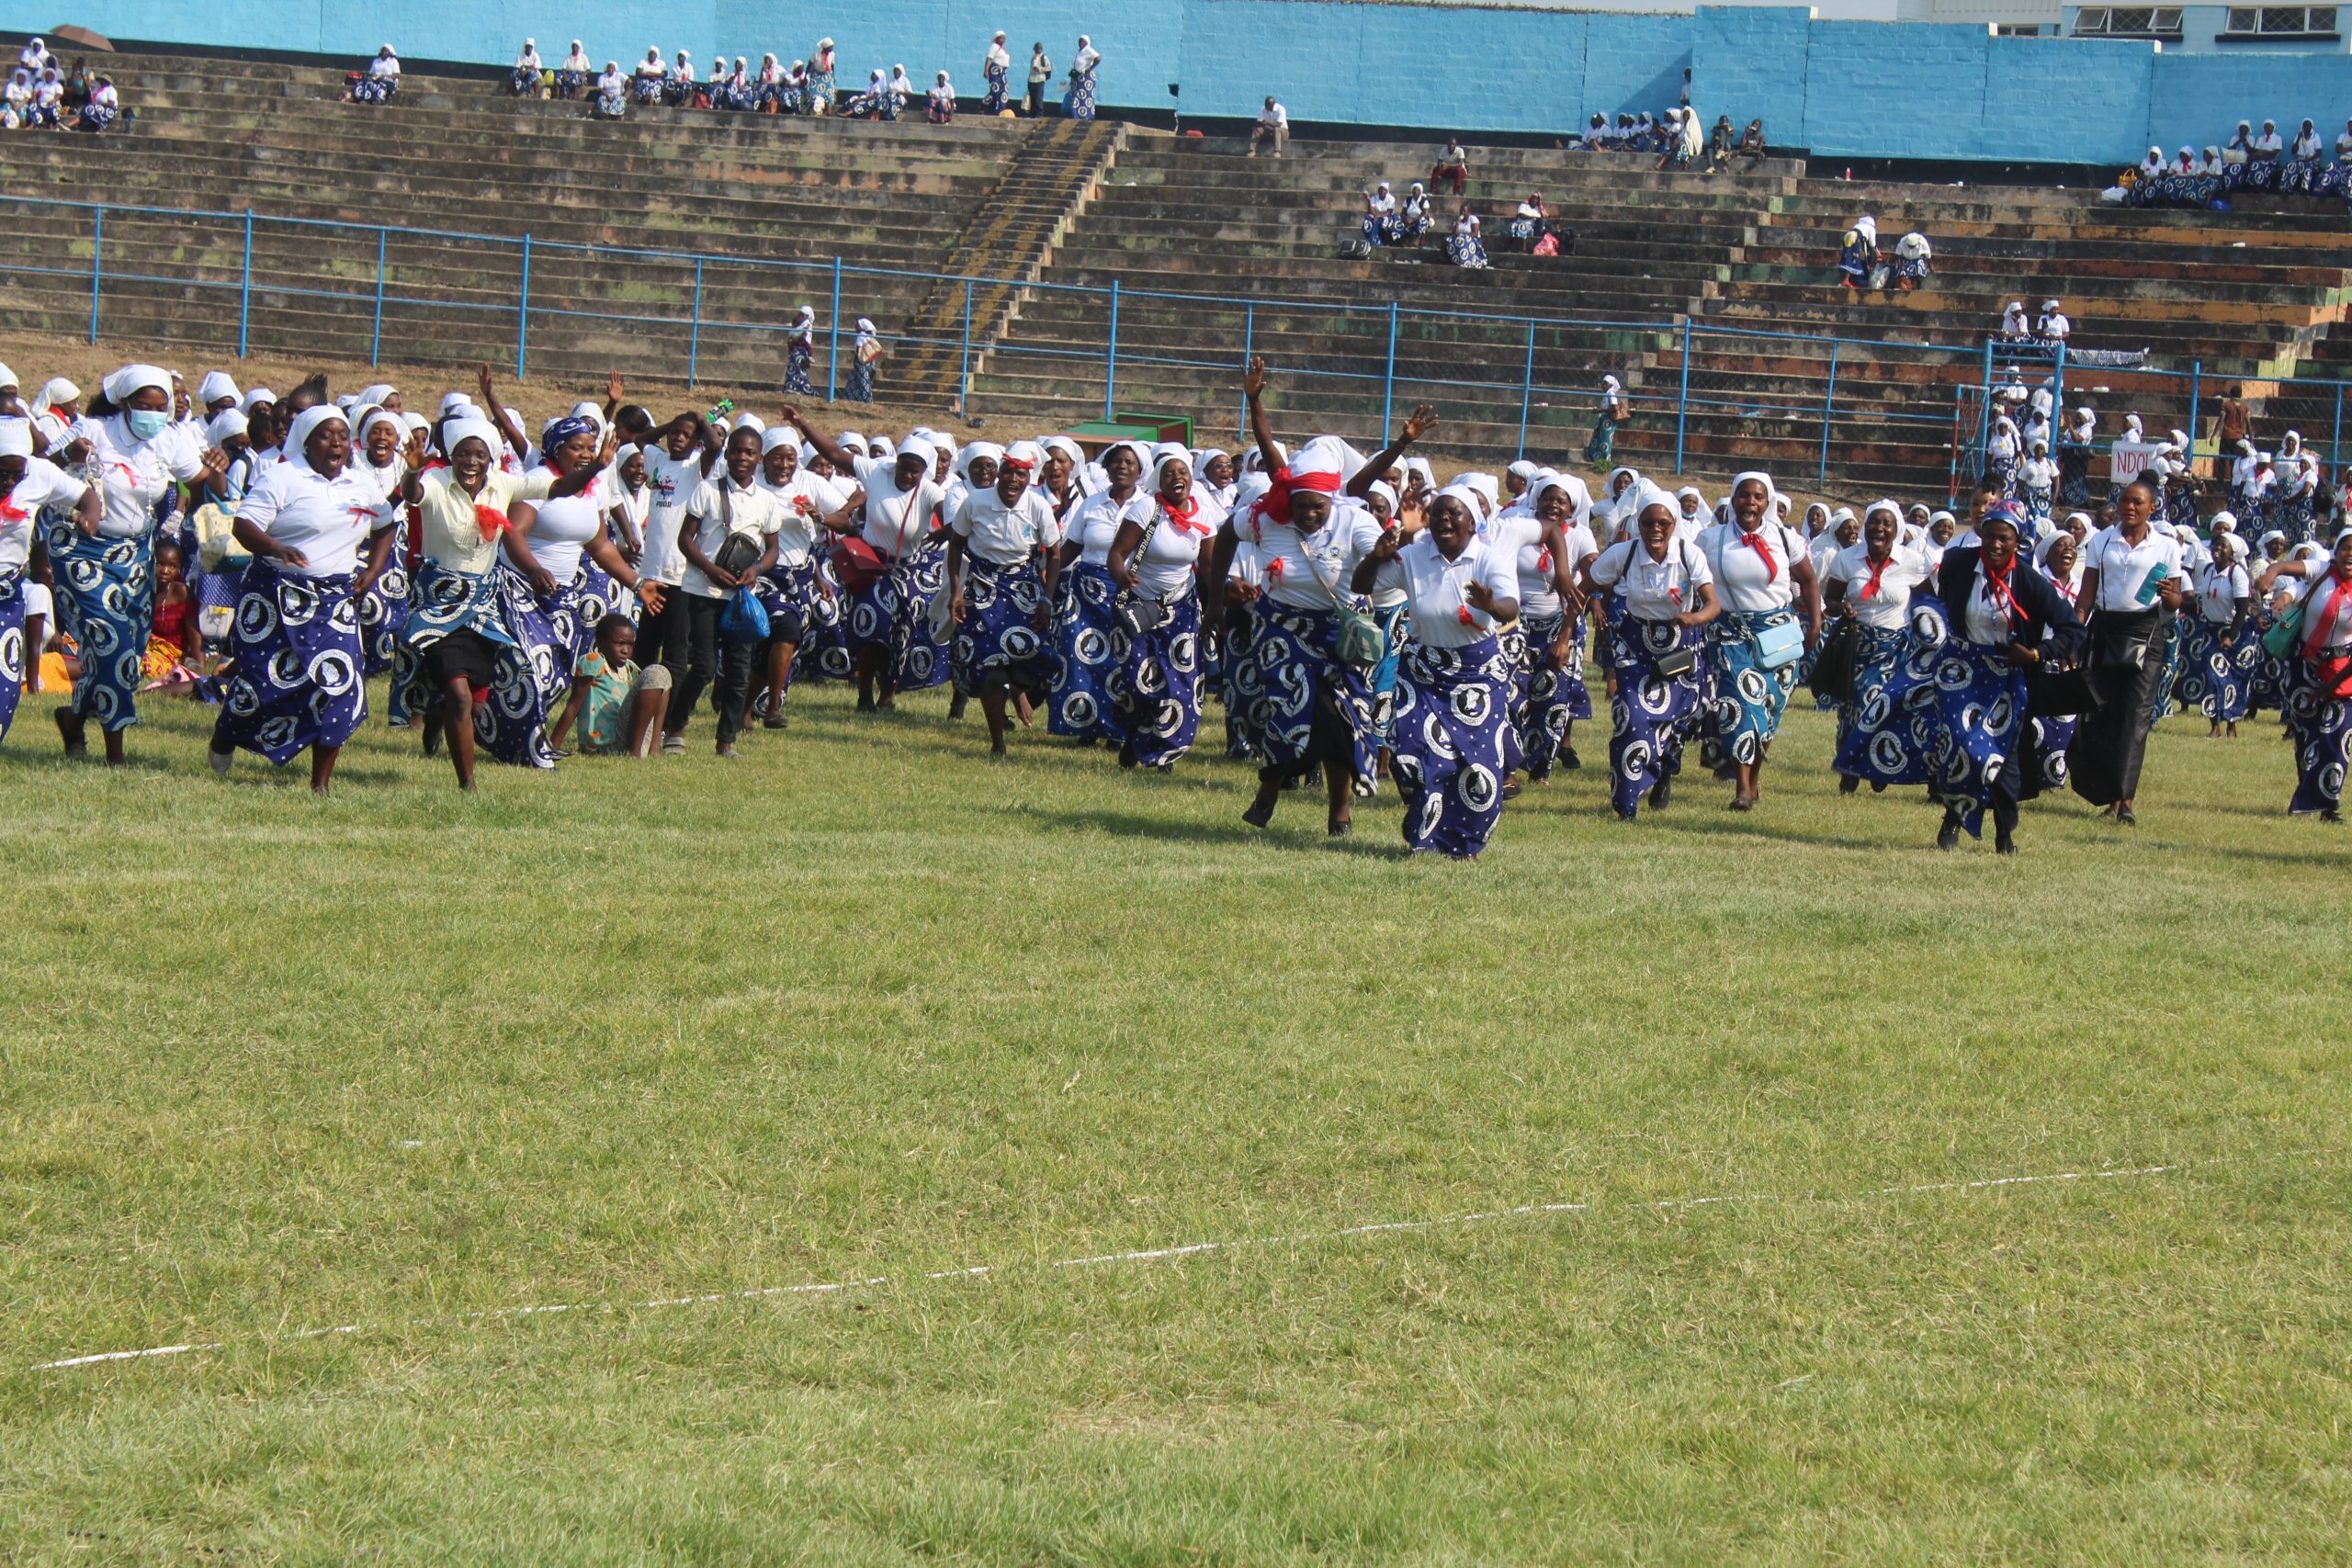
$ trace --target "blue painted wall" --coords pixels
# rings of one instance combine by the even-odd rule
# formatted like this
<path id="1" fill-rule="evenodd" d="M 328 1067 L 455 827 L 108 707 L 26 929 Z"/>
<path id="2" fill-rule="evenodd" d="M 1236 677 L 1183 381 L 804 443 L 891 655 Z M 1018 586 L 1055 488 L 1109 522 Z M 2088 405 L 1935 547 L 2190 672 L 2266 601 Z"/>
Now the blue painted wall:
<path id="1" fill-rule="evenodd" d="M 1098 94 L 1103 106 L 1166 109 L 1168 83 L 1181 80 L 1188 115 L 1246 116 L 1272 91 L 1303 121 L 1423 125 L 1438 130 L 1574 134 L 1592 113 L 1657 111 L 1676 102 L 1687 66 L 1702 116 L 1763 117 L 1776 144 L 1809 146 L 1817 155 L 2133 163 L 2148 146 L 2219 143 L 2237 118 L 2318 119 L 2330 140 L 2352 109 L 2352 57 L 2317 53 L 2161 53 L 2147 42 L 1991 38 L 1982 27 L 1816 20 L 1803 7 L 1702 6 L 1693 15 L 1649 15 L 1297 0 L 76 0 L 77 19 L 119 38 L 292 50 L 357 61 L 386 41 L 417 57 L 507 62 L 528 34 L 551 59 L 578 36 L 597 61 L 636 62 L 650 45 L 689 51 L 702 68 L 724 54 L 807 56 L 823 32 L 837 39 L 842 86 L 859 85 L 872 67 L 903 63 L 920 84 L 944 64 L 967 96 L 981 91 L 980 59 L 992 30 L 1009 31 L 1018 91 L 1030 42 L 1044 41 L 1060 76 L 1083 28 L 1105 56 Z M 53 0 L 0 0 L 0 28 L 28 31 L 53 21 Z"/>

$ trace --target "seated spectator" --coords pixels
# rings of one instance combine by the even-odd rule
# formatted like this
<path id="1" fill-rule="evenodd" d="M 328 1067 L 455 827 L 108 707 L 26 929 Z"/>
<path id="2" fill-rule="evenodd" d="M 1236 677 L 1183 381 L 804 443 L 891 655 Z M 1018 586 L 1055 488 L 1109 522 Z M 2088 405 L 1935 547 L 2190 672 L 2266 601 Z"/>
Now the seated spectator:
<path id="1" fill-rule="evenodd" d="M 1914 230 L 1907 232 L 1898 241 L 1895 253 L 1897 259 L 1897 286 L 1902 291 L 1915 289 L 1929 276 L 1931 271 L 1932 247 L 1923 232 Z"/>
<path id="2" fill-rule="evenodd" d="M 514 96 L 538 97 L 544 85 L 544 63 L 536 48 L 536 39 L 527 38 L 514 64 L 510 81 L 510 89 Z"/>
<path id="3" fill-rule="evenodd" d="M 1409 243 L 1423 238 L 1434 225 L 1430 199 L 1421 183 L 1416 182 L 1410 186 L 1397 218 L 1396 243 Z"/>
<path id="4" fill-rule="evenodd" d="M 635 69 L 632 74 L 632 95 L 636 102 L 642 105 L 654 105 L 662 102 L 667 87 L 668 73 L 661 59 L 658 48 L 650 48 L 646 57 Z"/>
<path id="5" fill-rule="evenodd" d="M 1860 289 L 1868 287 L 1871 273 L 1880 263 L 1874 214 L 1863 214 L 1841 238 L 1841 250 L 1838 264 L 1840 287 Z"/>
<path id="6" fill-rule="evenodd" d="M 1708 172 L 1713 172 L 1726 164 L 1736 149 L 1737 135 L 1728 115 L 1719 116 L 1717 122 L 1709 134 L 1703 168 Z"/>
<path id="7" fill-rule="evenodd" d="M 89 102 L 95 89 L 95 84 L 85 59 L 76 58 L 63 81 L 63 107 L 70 111 L 78 111 Z"/>
<path id="8" fill-rule="evenodd" d="M 1758 160 L 1765 156 L 1767 148 L 1764 122 L 1759 117 L 1751 120 L 1740 137 L 1738 150 L 1741 154 Z"/>
<path id="9" fill-rule="evenodd" d="M 2003 342 L 2020 343 L 2030 341 L 2031 334 L 2029 320 L 2021 301 L 2012 301 L 2006 307 L 1998 334 Z"/>
<path id="10" fill-rule="evenodd" d="M 620 119 L 626 113 L 629 79 L 622 74 L 616 62 L 608 62 L 595 83 L 596 95 L 592 111 L 596 118 L 607 119 Z"/>
<path id="11" fill-rule="evenodd" d="M 883 110 L 887 103 L 887 79 L 884 72 L 876 67 L 871 73 L 866 90 L 852 96 L 842 104 L 841 113 L 845 118 L 883 118 Z"/>
<path id="12" fill-rule="evenodd" d="M 94 133 L 105 131 L 115 123 L 120 112 L 119 95 L 109 77 L 100 75 L 90 96 L 79 111 L 74 127 L 77 130 Z"/>
<path id="13" fill-rule="evenodd" d="M 1547 231 L 1544 205 L 1540 192 L 1532 192 L 1518 205 L 1507 230 L 1507 235 L 1515 249 L 1522 254 L 1532 251 L 1535 243 Z"/>
<path id="14" fill-rule="evenodd" d="M 914 96 L 913 85 L 902 64 L 894 64 L 887 87 L 884 119 L 897 120 L 903 112 L 906 105 Z"/>
<path id="15" fill-rule="evenodd" d="M 2279 189 L 2304 195 L 2315 195 L 2324 169 L 2323 159 L 2324 145 L 2312 119 L 2304 118 L 2281 168 Z"/>
<path id="16" fill-rule="evenodd" d="M 2071 322 L 2061 308 L 2061 300 L 2053 299 L 2047 300 L 2036 323 L 2035 336 L 2044 342 L 2052 344 L 2063 344 L 2071 333 Z"/>
<path id="17" fill-rule="evenodd" d="M 361 73 L 356 73 L 349 78 L 345 97 L 346 101 L 362 104 L 381 105 L 390 101 L 397 90 L 401 71 L 400 63 L 392 46 L 386 44 Z"/>
<path id="18" fill-rule="evenodd" d="M 1448 259 L 1456 266 L 1467 270 L 1487 270 L 1490 265 L 1482 238 L 1482 226 L 1479 219 L 1465 202 L 1459 208 L 1453 232 L 1447 245 Z"/>
<path id="19" fill-rule="evenodd" d="M 1605 115 L 1597 112 L 1592 115 L 1581 140 L 1581 145 L 1587 151 L 1601 151 L 1606 149 L 1613 139 L 1609 121 Z"/>
<path id="20" fill-rule="evenodd" d="M 936 73 L 935 84 L 926 96 L 926 118 L 932 124 L 945 124 L 954 120 L 956 106 L 956 96 L 947 71 L 942 70 Z"/>
<path id="21" fill-rule="evenodd" d="M 30 123 L 33 95 L 33 77 L 26 69 L 19 67 L 12 72 L 5 88 L 0 90 L 0 129 L 10 130 L 19 129 Z"/>
<path id="22" fill-rule="evenodd" d="M 722 77 L 715 78 L 711 89 L 714 107 L 737 112 L 747 112 L 757 107 L 757 90 L 745 56 L 737 56 Z"/>
<path id="23" fill-rule="evenodd" d="M 53 58 L 46 48 L 44 39 L 33 36 L 19 52 L 19 63 L 29 78 L 38 79 L 40 73 L 51 66 Z"/>
<path id="24" fill-rule="evenodd" d="M 688 51 L 678 51 L 673 64 L 667 73 L 662 93 L 662 101 L 672 107 L 691 107 L 696 92 L 696 74 Z"/>
<path id="25" fill-rule="evenodd" d="M 1458 197 L 1464 190 L 1469 171 L 1466 152 L 1457 140 L 1449 140 L 1433 168 L 1430 183 L 1432 192 L 1450 184 L 1452 194 Z"/>
<path id="26" fill-rule="evenodd" d="M 580 39 L 571 40 L 569 54 L 557 68 L 554 87 L 557 96 L 567 100 L 576 99 L 596 75 Z"/>
<path id="27" fill-rule="evenodd" d="M 1261 145 L 1271 144 L 1272 156 L 1279 159 L 1283 156 L 1289 134 L 1287 110 L 1271 95 L 1266 96 L 1250 135 L 1249 156 L 1255 157 Z"/>
<path id="28" fill-rule="evenodd" d="M 1374 190 L 1365 193 L 1365 209 L 1362 221 L 1363 235 L 1367 243 L 1377 246 L 1394 243 L 1401 235 L 1401 223 L 1398 217 L 1398 204 L 1388 182 L 1378 183 Z"/>
<path id="29" fill-rule="evenodd" d="M 41 70 L 33 85 L 31 109 L 28 120 L 29 125 L 54 130 L 62 127 L 62 88 L 54 66 Z"/>

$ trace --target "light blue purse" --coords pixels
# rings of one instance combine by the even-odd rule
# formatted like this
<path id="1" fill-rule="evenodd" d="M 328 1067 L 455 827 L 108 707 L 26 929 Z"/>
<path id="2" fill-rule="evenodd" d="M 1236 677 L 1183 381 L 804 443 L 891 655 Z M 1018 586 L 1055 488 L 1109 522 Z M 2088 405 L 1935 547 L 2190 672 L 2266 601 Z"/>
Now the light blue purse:
<path id="1" fill-rule="evenodd" d="M 1753 637 L 1758 664 L 1767 671 L 1776 671 L 1796 663 L 1802 655 L 1804 645 L 1804 634 L 1800 623 L 1793 618 L 1766 626 Z"/>

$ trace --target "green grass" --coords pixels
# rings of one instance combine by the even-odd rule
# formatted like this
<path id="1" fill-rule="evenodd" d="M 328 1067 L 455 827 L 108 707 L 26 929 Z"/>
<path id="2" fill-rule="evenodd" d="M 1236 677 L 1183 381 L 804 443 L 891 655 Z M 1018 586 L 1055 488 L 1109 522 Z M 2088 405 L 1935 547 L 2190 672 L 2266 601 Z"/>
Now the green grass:
<path id="1" fill-rule="evenodd" d="M 2154 739 L 2137 832 L 2109 829 L 2071 797 L 2027 808 L 2021 860 L 1936 852 L 1917 792 L 1837 799 L 1824 717 L 1792 716 L 1756 817 L 1733 818 L 1706 783 L 1630 829 L 1605 815 L 1604 728 L 1582 727 L 1589 768 L 1518 801 L 1476 866 L 1404 858 L 1392 797 L 1336 846 L 1299 796 L 1262 836 L 1238 823 L 1248 776 L 1220 759 L 1140 779 L 1036 735 L 1001 769 L 933 694 L 877 723 L 819 691 L 741 761 L 574 761 L 551 777 L 491 768 L 469 800 L 403 736 L 365 730 L 325 803 L 246 758 L 225 786 L 202 769 L 200 714 L 166 705 L 118 775 L 56 759 L 41 697 L 0 751 L 12 912 L 0 935 L 0 1562 L 1325 1562 L 2341 1561 L 2352 1520 L 2346 1356 L 2352 1238 L 2344 834 L 2281 815 L 2292 766 L 2268 725 L 2228 747 L 2177 718 Z M 1340 1237 L 1335 1228 L 1567 1201 L 1589 1209 Z M 1889 1195 L 1886 1187 L 2156 1165 L 2169 1172 Z M 218 1351 L 45 1372 L 51 1358 L 195 1340 Z M 874 1287 L 649 1308 L 630 1303 L 879 1276 Z M 1159 1261 L 1054 1267 L 1089 1254 L 1292 1236 Z M 545 1303 L 609 1311 L 469 1316 Z"/>

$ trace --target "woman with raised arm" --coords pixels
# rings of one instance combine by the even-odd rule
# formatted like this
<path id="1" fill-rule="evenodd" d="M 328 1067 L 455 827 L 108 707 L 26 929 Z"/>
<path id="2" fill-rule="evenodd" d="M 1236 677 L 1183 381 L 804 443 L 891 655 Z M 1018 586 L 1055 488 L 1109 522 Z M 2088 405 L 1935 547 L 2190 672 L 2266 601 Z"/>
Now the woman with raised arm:
<path id="1" fill-rule="evenodd" d="M 1408 545 L 1397 529 L 1386 529 L 1354 568 L 1351 586 L 1358 594 L 1370 594 L 1378 580 L 1387 579 L 1405 592 L 1412 633 L 1396 693 L 1392 772 L 1404 803 L 1403 835 L 1409 849 L 1474 860 L 1485 846 L 1501 812 L 1509 764 L 1507 733 L 1510 670 L 1495 633 L 1518 615 L 1516 547 L 1498 539 L 1480 540 L 1476 532 L 1476 503 L 1465 490 L 1451 487 L 1429 503 L 1427 528 Z"/>
<path id="2" fill-rule="evenodd" d="M 1246 541 L 1257 547 L 1265 577 L 1252 640 L 1264 687 L 1261 783 L 1243 820 L 1260 828 L 1269 826 L 1284 782 L 1319 765 L 1328 799 L 1327 831 L 1336 837 L 1351 831 L 1351 792 L 1370 795 L 1375 788 L 1376 724 L 1369 675 L 1378 650 L 1342 646 L 1343 611 L 1359 614 L 1346 586 L 1359 555 L 1354 529 L 1337 521 L 1342 459 L 1334 444 L 1316 443 L 1284 464 L 1268 426 L 1261 400 L 1267 379 L 1262 359 L 1252 359 L 1244 378 L 1251 434 L 1272 485 L 1264 498 L 1219 527 L 1210 580 L 1224 582 L 1237 548 Z"/>
<path id="3" fill-rule="evenodd" d="M 1608 594 L 1613 687 L 1611 743 L 1612 806 L 1620 819 L 1634 821 L 1645 798 L 1654 809 L 1668 806 L 1687 739 L 1698 726 L 1700 663 L 1706 625 L 1721 613 L 1707 559 L 1691 542 L 1677 536 L 1677 507 L 1663 492 L 1645 485 L 1634 514 L 1634 536 L 1619 541 L 1583 564 L 1581 584 L 1588 596 Z"/>
<path id="4" fill-rule="evenodd" d="M 366 660 L 357 606 L 384 570 L 397 535 L 398 513 L 375 477 L 352 467 L 351 427 L 338 409 L 322 404 L 298 416 L 287 439 L 285 460 L 267 468 L 238 507 L 234 536 L 251 555 L 234 619 L 233 668 L 209 748 L 211 767 L 225 777 L 240 746 L 282 767 L 305 749 L 311 752 L 311 789 L 325 795 L 341 749 L 366 716 Z"/>
<path id="5" fill-rule="evenodd" d="M 1519 537 L 1510 543 L 1517 572 L 1516 595 L 1520 608 L 1520 656 L 1515 662 L 1512 707 L 1523 764 L 1532 782 L 1548 782 L 1556 761 L 1577 767 L 1571 741 L 1575 720 L 1592 716 L 1589 694 L 1584 680 L 1584 620 L 1588 603 L 1577 584 L 1579 569 L 1599 551 L 1590 531 L 1581 520 L 1578 491 L 1565 476 L 1547 474 L 1536 479 L 1529 492 L 1532 513 L 1519 519 Z"/>

